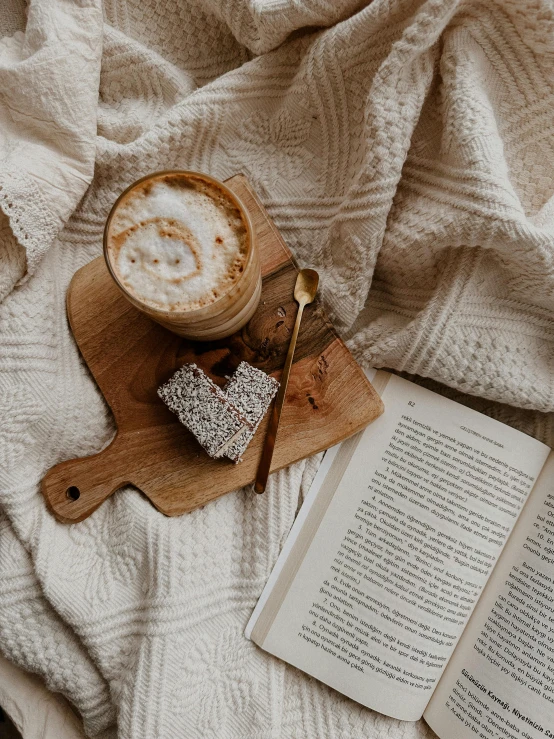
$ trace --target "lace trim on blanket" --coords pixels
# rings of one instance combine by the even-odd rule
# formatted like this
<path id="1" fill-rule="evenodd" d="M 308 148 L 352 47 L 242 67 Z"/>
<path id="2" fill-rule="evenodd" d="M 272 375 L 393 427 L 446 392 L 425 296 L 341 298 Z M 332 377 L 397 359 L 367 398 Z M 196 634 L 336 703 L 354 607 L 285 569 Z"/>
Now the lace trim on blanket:
<path id="1" fill-rule="evenodd" d="M 24 173 L 15 171 L 13 167 L 0 164 L 0 208 L 9 220 L 14 235 L 21 246 L 25 249 L 27 258 L 27 273 L 33 274 L 61 227 L 60 219 L 52 213 L 45 202 L 39 189 L 30 176 Z"/>

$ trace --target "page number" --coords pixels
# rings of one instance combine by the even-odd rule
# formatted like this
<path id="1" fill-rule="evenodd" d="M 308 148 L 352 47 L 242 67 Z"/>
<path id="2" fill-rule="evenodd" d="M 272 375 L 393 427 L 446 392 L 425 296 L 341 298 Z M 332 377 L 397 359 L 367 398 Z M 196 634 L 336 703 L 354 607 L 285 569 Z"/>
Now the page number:
<path id="1" fill-rule="evenodd" d="M 415 407 L 415 402 L 413 401 L 408 401 L 408 405 L 412 407 Z"/>

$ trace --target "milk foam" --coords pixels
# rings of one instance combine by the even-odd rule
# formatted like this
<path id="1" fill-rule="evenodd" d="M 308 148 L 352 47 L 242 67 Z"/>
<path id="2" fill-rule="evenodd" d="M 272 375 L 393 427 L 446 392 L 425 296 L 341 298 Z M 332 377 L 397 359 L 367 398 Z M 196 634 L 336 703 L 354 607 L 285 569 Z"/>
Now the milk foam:
<path id="1" fill-rule="evenodd" d="M 213 303 L 235 283 L 244 267 L 247 247 L 247 231 L 239 210 L 223 191 L 206 181 L 179 175 L 168 175 L 163 178 L 147 182 L 134 189 L 122 200 L 112 218 L 108 238 L 110 261 L 118 278 L 124 287 L 137 298 L 153 307 L 165 310 L 191 310 Z"/>

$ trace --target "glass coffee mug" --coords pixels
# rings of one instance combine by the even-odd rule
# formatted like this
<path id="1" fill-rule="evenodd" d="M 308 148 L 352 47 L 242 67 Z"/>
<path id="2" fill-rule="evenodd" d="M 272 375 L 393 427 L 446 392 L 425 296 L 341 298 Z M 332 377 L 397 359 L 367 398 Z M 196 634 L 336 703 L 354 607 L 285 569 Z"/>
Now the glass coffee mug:
<path id="1" fill-rule="evenodd" d="M 108 269 L 118 288 L 134 306 L 157 322 L 175 333 L 192 340 L 209 341 L 227 337 L 242 328 L 252 317 L 260 301 L 262 282 L 258 247 L 248 211 L 240 199 L 223 183 L 205 174 L 183 170 L 170 170 L 151 174 L 136 181 L 117 198 L 108 216 L 104 231 L 104 255 Z"/>

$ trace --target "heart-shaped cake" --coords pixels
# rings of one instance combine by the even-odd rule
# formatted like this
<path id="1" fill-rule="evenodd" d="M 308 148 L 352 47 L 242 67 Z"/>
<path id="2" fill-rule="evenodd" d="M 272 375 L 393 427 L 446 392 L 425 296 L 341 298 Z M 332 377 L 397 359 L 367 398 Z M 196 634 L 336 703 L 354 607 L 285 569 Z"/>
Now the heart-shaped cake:
<path id="1" fill-rule="evenodd" d="M 222 390 L 195 364 L 186 364 L 158 389 L 158 395 L 168 407 L 191 432 L 207 453 L 214 458 L 227 457 L 236 463 L 240 461 L 279 387 L 279 383 L 272 377 L 243 361 Z"/>

